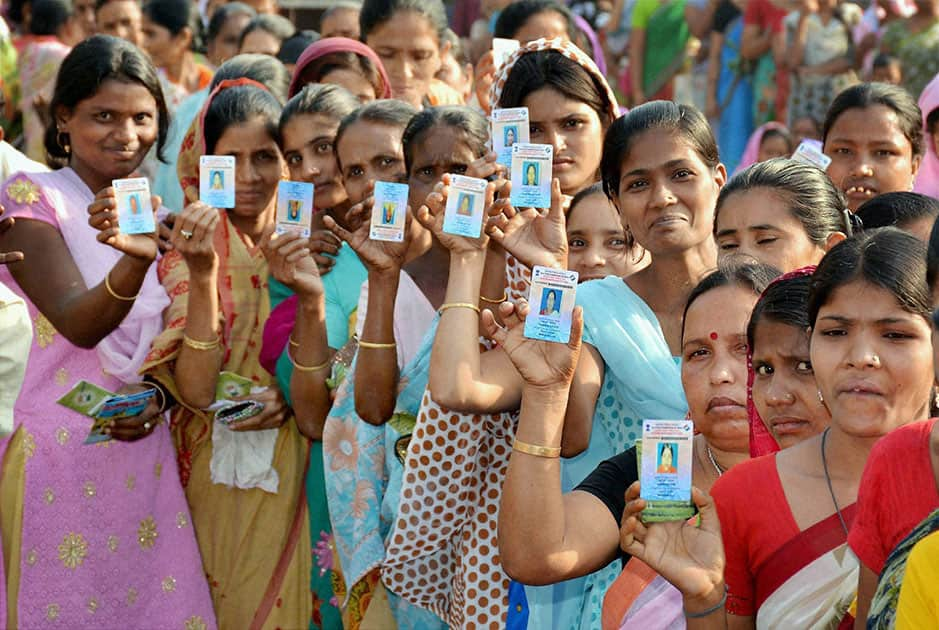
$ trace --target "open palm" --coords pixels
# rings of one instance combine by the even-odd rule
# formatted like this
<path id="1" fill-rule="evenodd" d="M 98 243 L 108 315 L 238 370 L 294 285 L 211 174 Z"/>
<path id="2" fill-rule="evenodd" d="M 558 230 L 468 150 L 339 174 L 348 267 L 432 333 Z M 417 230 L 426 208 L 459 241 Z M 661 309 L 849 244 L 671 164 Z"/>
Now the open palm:
<path id="1" fill-rule="evenodd" d="M 532 208 L 517 210 L 504 200 L 493 203 L 489 214 L 495 214 L 491 221 L 488 229 L 490 237 L 502 246 L 517 259 L 530 268 L 536 265 L 563 269 L 567 269 L 568 247 L 564 209 L 564 198 L 560 190 L 559 180 L 555 179 L 552 183 L 552 200 L 551 207 L 545 215 Z"/>
<path id="2" fill-rule="evenodd" d="M 404 262 L 407 251 L 410 244 L 410 208 L 408 208 L 404 229 L 404 239 L 400 242 L 375 240 L 370 238 L 370 222 L 364 219 L 356 229 L 351 231 L 342 227 L 331 217 L 323 217 L 324 225 L 334 234 L 346 242 L 358 255 L 363 264 L 371 271 L 384 272 L 400 269 Z M 348 212 L 353 221 L 370 215 L 374 202 L 374 198 L 370 197 L 363 202 L 354 207 Z"/>
<path id="3" fill-rule="evenodd" d="M 573 377 L 580 351 L 583 325 L 582 308 L 576 307 L 573 312 L 570 338 L 567 344 L 528 339 L 524 335 L 524 321 L 529 311 L 529 304 L 523 298 L 514 305 L 514 313 L 510 304 L 505 304 L 501 314 L 505 327 L 498 326 L 491 312 L 486 311 L 482 323 L 487 336 L 502 347 L 527 385 L 538 387 L 552 387 L 560 385 L 569 385 Z"/>
<path id="4" fill-rule="evenodd" d="M 299 295 L 323 295 L 324 288 L 315 259 L 308 247 L 308 240 L 298 234 L 289 234 L 277 235 L 272 233 L 273 228 L 268 227 L 262 237 L 261 242 L 262 250 L 268 261 L 271 275 L 277 280 Z"/>
<path id="5" fill-rule="evenodd" d="M 442 181 L 436 185 L 434 191 L 430 193 L 416 215 L 421 225 L 433 233 L 435 238 L 452 253 L 459 254 L 485 250 L 488 244 L 489 238 L 484 232 L 477 238 L 466 237 L 445 232 L 443 228 L 447 203 L 450 191 L 450 175 L 444 175 Z M 486 191 L 485 204 L 487 208 L 492 202 L 494 191 L 494 184 L 488 184 Z"/>

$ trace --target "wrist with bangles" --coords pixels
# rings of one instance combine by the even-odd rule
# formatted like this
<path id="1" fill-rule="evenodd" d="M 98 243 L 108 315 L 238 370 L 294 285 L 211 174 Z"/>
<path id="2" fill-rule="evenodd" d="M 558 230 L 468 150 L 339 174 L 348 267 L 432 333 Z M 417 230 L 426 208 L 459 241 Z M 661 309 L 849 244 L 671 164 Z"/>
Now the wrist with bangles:
<path id="1" fill-rule="evenodd" d="M 294 347 L 299 348 L 300 344 L 294 340 L 292 336 L 288 338 L 289 344 L 287 351 L 287 356 L 294 368 L 302 373 L 310 373 L 323 370 L 330 367 L 332 364 L 333 358 L 329 357 L 323 362 L 319 364 L 311 366 L 307 366 L 300 363 L 294 358 L 291 349 Z"/>
<path id="2" fill-rule="evenodd" d="M 724 582 L 722 596 L 717 603 L 703 610 L 695 612 L 690 612 L 685 608 L 683 606 L 683 611 L 685 618 L 694 619 L 707 617 L 724 608 L 727 601 L 729 590 L 727 584 Z"/>

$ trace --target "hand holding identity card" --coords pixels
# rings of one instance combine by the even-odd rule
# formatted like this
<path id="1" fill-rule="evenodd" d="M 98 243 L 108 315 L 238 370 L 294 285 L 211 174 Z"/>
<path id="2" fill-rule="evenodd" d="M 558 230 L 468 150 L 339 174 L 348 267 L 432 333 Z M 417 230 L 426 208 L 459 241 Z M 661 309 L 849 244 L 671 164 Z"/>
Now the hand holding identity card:
<path id="1" fill-rule="evenodd" d="M 401 243 L 404 239 L 404 230 L 409 191 L 408 185 L 404 184 L 378 181 L 375 185 L 374 194 L 374 202 L 371 219 L 369 239 Z"/>
<path id="2" fill-rule="evenodd" d="M 527 106 L 518 108 L 494 109 L 491 115 L 491 135 L 493 151 L 498 155 L 497 162 L 507 167 L 512 167 L 512 153 L 514 145 L 518 143 L 526 144 L 530 143 L 529 113 Z"/>
<path id="3" fill-rule="evenodd" d="M 693 443 L 694 433 L 693 422 L 689 420 L 643 420 L 642 442 L 638 445 L 640 466 L 641 498 L 646 499 L 647 505 L 641 516 L 644 522 L 654 522 L 686 520 L 694 516 L 695 508 L 691 499 Z"/>
<path id="4" fill-rule="evenodd" d="M 218 156 L 202 155 L 200 159 L 200 200 L 210 206 L 217 208 L 235 208 L 235 156 Z"/>
<path id="5" fill-rule="evenodd" d="M 112 185 L 115 192 L 120 230 L 126 234 L 151 234 L 155 232 L 156 228 L 152 205 L 148 180 L 142 177 L 113 180 Z"/>
<path id="6" fill-rule="evenodd" d="M 113 439 L 102 432 L 113 419 L 134 417 L 142 413 L 155 397 L 155 390 L 149 389 L 131 394 L 115 394 L 87 381 L 81 380 L 56 403 L 60 405 L 92 418 L 94 422 L 84 444 L 92 444 Z"/>
<path id="7" fill-rule="evenodd" d="M 818 168 L 825 171 L 830 164 L 832 160 L 829 156 L 825 155 L 822 151 L 821 143 L 817 141 L 807 139 L 802 141 L 796 149 L 791 158 L 792 160 L 804 163 Z"/>
<path id="8" fill-rule="evenodd" d="M 524 144 L 518 143 L 512 146 L 511 189 L 510 202 L 517 208 L 536 208 L 545 209 L 551 207 L 551 189 L 553 158 L 553 145 L 535 144 Z"/>
<path id="9" fill-rule="evenodd" d="M 511 54 L 520 47 L 520 42 L 514 39 L 498 38 L 493 38 L 492 45 L 494 70 L 497 72 L 505 63 Z"/>
<path id="10" fill-rule="evenodd" d="M 578 282 L 578 272 L 539 266 L 535 266 L 532 271 L 529 299 L 530 311 L 525 321 L 524 336 L 531 339 L 562 343 L 569 343 L 573 309 L 575 305 L 576 289 Z"/>
<path id="11" fill-rule="evenodd" d="M 313 210 L 314 185 L 306 182 L 282 181 L 278 183 L 276 225 L 275 230 L 277 234 L 295 233 L 308 238 L 311 233 L 311 229 Z"/>
<path id="12" fill-rule="evenodd" d="M 451 234 L 473 238 L 477 238 L 481 236 L 487 180 L 457 175 L 451 175 L 449 194 L 444 216 L 443 231 Z"/>

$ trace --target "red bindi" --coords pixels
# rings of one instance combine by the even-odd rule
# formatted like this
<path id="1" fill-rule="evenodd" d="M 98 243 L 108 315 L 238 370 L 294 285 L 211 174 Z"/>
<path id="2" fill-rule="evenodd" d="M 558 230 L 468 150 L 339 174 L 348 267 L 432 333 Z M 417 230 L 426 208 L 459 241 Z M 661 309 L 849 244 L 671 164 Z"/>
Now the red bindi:
<path id="1" fill-rule="evenodd" d="M 718 334 L 715 332 L 711 332 L 709 336 L 711 340 L 717 340 L 718 338 Z"/>

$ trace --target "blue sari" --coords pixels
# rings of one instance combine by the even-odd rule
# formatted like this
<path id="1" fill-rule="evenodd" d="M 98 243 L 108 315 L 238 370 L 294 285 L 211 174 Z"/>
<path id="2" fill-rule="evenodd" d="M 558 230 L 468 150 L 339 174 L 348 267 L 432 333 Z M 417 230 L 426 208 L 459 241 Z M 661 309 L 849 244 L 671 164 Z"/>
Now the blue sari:
<path id="1" fill-rule="evenodd" d="M 724 34 L 724 41 L 721 53 L 721 66 L 717 89 L 717 103 L 722 106 L 717 132 L 720 155 L 728 173 L 733 173 L 744 152 L 748 140 L 753 131 L 753 94 L 751 73 L 748 66 L 740 55 L 743 27 L 743 17 L 737 17 L 728 26 Z"/>
<path id="2" fill-rule="evenodd" d="M 431 351 L 437 324 L 437 318 L 425 335 L 418 353 L 401 372 L 395 412 L 390 420 L 379 427 L 363 421 L 355 412 L 354 393 L 354 367 L 337 391 L 335 402 L 326 420 L 323 439 L 324 467 L 328 505 L 334 540 L 347 593 L 352 593 L 355 585 L 382 564 L 385 554 L 385 541 L 397 515 L 404 467 L 398 454 L 404 453 L 428 382 Z M 391 608 L 399 629 L 434 630 L 446 628 L 445 624 L 436 615 L 407 602 L 386 590 Z"/>
<path id="3" fill-rule="evenodd" d="M 641 420 L 650 418 L 665 419 L 686 417 L 687 406 L 681 384 L 680 366 L 671 354 L 655 314 L 628 286 L 620 277 L 610 276 L 604 279 L 583 284 L 578 287 L 577 303 L 584 308 L 584 341 L 600 351 L 604 364 L 604 378 L 597 401 L 588 449 L 576 457 L 561 461 L 562 492 L 570 492 L 603 461 L 633 446 L 641 434 Z M 617 560 L 591 575 L 549 586 L 524 588 L 528 604 L 528 627 L 532 629 L 573 630 L 600 628 L 603 596 L 622 570 L 622 563 Z"/>

